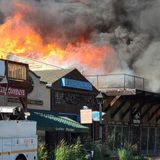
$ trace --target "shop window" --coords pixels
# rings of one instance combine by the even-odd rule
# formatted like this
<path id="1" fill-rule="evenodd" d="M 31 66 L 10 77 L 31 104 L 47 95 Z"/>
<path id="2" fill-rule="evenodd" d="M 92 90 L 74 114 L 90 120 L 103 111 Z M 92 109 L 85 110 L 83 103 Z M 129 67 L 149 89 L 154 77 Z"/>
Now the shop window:
<path id="1" fill-rule="evenodd" d="M 115 133 L 114 126 L 109 126 L 108 129 L 108 135 L 107 139 L 108 145 L 110 150 L 113 151 L 115 138 Z"/>
<path id="2" fill-rule="evenodd" d="M 155 145 L 155 128 L 149 128 L 149 132 L 148 143 L 148 153 L 154 153 L 155 149 L 154 151 Z"/>
<path id="3" fill-rule="evenodd" d="M 123 127 L 122 141 L 122 146 L 124 147 L 125 145 L 126 147 L 129 142 L 129 128 L 126 126 Z"/>
<path id="4" fill-rule="evenodd" d="M 115 145 L 114 146 L 116 150 L 121 147 L 122 131 L 122 127 L 120 126 L 116 126 L 115 131 Z"/>
<path id="5" fill-rule="evenodd" d="M 57 92 L 59 91 L 55 92 L 55 103 L 58 104 L 69 105 L 67 104 L 75 106 L 76 104 L 76 106 L 80 106 L 81 107 L 85 105 L 86 106 L 93 106 L 92 103 L 92 97 L 90 96 L 83 95 L 75 93 L 65 92 Z"/>
<path id="6" fill-rule="evenodd" d="M 144 154 L 148 153 L 147 152 L 147 143 L 148 139 L 147 141 L 148 137 L 148 129 L 146 128 L 142 128 L 141 139 L 141 152 Z"/>
<path id="7" fill-rule="evenodd" d="M 138 126 L 133 126 L 132 129 L 132 145 L 134 145 L 138 152 L 140 145 L 140 127 Z"/>
<path id="8" fill-rule="evenodd" d="M 63 104 L 63 92 L 55 92 L 55 103 L 58 104 Z"/>
<path id="9" fill-rule="evenodd" d="M 156 148 L 158 155 L 160 152 L 160 128 L 157 128 L 157 132 L 156 136 L 157 134 L 156 141 Z"/>

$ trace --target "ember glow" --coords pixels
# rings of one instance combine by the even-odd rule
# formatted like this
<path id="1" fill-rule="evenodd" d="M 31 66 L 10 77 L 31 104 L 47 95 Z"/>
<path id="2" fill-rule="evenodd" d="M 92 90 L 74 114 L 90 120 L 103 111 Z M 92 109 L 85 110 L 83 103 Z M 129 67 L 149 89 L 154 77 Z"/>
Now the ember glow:
<path id="1" fill-rule="evenodd" d="M 65 46 L 63 43 L 63 37 L 56 38 L 57 36 L 54 37 L 54 31 L 51 35 L 45 42 L 46 37 L 43 37 L 38 31 L 38 27 L 37 30 L 26 20 L 26 15 L 33 11 L 33 8 L 29 4 L 22 1 L 15 0 L 13 4 L 13 11 L 5 20 L 5 22 L 0 25 L 0 38 L 1 36 L 0 45 L 0 56 L 5 58 L 6 53 L 12 53 L 20 56 L 29 58 L 43 61 L 51 63 L 55 65 L 61 65 L 63 68 L 63 65 L 67 66 L 78 67 L 84 66 L 90 70 L 92 69 L 99 68 L 102 72 L 103 68 L 104 59 L 111 56 L 112 50 L 111 46 L 107 45 L 98 45 L 90 41 L 89 36 L 89 30 L 83 31 L 82 35 L 78 35 L 72 42 L 65 42 Z M 44 26 L 45 28 L 45 23 Z"/>

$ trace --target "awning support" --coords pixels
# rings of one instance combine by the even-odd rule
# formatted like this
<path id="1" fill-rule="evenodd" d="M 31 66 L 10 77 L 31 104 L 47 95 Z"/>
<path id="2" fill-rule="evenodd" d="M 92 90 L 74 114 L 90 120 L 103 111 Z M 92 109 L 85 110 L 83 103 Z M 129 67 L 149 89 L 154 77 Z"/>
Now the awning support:
<path id="1" fill-rule="evenodd" d="M 123 101 L 122 102 L 116 109 L 115 109 L 111 115 L 111 118 L 115 118 L 113 117 L 117 114 L 127 101 L 125 100 Z"/>
<path id="2" fill-rule="evenodd" d="M 158 122 L 160 120 L 160 116 L 159 114 L 156 118 L 156 122 Z"/>
<path id="3" fill-rule="evenodd" d="M 160 106 L 157 107 L 159 108 L 155 108 L 157 109 L 153 112 L 152 112 L 151 116 L 148 117 L 148 120 L 149 122 L 160 109 Z"/>
<path id="4" fill-rule="evenodd" d="M 111 105 L 110 105 L 113 100 L 115 97 L 112 99 L 111 99 L 109 103 L 108 102 L 108 106 L 107 104 L 106 107 L 102 110 L 106 113 L 107 113 L 111 107 Z"/>
<path id="5" fill-rule="evenodd" d="M 134 102 L 134 104 L 129 106 L 121 115 L 121 119 L 123 120 L 132 107 L 134 107 L 137 103 L 138 102 Z"/>
<path id="6" fill-rule="evenodd" d="M 153 105 L 154 107 L 155 103 L 150 103 L 152 104 L 149 104 L 147 108 L 141 115 L 141 121 L 145 116 L 152 108 Z"/>

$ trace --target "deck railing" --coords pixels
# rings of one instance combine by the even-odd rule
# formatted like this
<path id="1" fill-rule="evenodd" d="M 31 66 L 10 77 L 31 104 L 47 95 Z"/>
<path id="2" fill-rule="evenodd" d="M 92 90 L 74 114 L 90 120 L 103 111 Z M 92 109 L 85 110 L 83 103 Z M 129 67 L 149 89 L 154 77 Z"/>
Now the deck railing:
<path id="1" fill-rule="evenodd" d="M 135 75 L 123 74 L 109 74 L 105 75 L 85 75 L 86 78 L 98 89 L 109 89 L 113 88 L 130 89 L 135 89 L 144 90 L 145 88 L 145 79 L 141 77 Z"/>

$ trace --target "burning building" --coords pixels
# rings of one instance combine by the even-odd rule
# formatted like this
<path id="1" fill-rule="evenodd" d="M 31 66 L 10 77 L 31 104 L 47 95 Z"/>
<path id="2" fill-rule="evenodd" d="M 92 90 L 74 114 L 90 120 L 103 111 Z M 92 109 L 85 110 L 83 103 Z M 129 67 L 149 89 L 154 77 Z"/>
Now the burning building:
<path id="1" fill-rule="evenodd" d="M 133 91 L 131 95 L 118 95 L 118 93 L 108 96 L 114 106 L 118 102 L 117 108 L 113 108 L 111 116 L 113 120 L 122 108 L 120 121 L 126 118 L 130 110 L 129 103 L 137 109 L 133 112 L 134 118 L 141 111 L 144 116 L 149 112 L 150 122 L 157 111 L 157 115 L 155 121 L 159 120 L 159 109 L 158 102 L 160 87 L 159 78 L 160 80 L 160 71 L 159 73 L 160 63 L 159 61 L 160 57 L 159 49 L 160 43 L 159 36 L 160 26 L 158 21 L 160 14 L 159 8 L 160 4 L 159 0 L 73 0 L 0 0 L 0 52 L 1 58 L 15 59 L 15 55 L 42 61 L 59 66 L 64 68 L 75 67 L 87 74 L 127 73 L 142 76 L 149 80 L 147 83 L 147 90 L 151 90 L 144 93 L 144 88 L 137 88 L 129 91 Z M 143 125 L 141 134 L 148 132 L 147 136 L 152 135 L 153 131 L 158 136 L 159 128 L 149 127 L 146 129 Z M 117 135 L 119 128 L 112 125 L 110 131 L 117 130 Z M 112 108 L 106 104 L 105 113 Z M 124 125 L 123 132 L 132 133 L 127 130 Z M 145 138 L 144 142 L 151 140 L 143 136 L 138 137 Z M 150 147 L 157 146 L 158 141 L 152 141 L 156 142 Z M 148 146 L 147 153 L 149 153 L 150 146 Z M 150 138 L 160 138 L 150 136 Z M 158 152 L 157 148 L 153 151 Z M 100 83 L 104 83 L 104 79 Z M 122 134 L 120 139 L 123 139 Z M 113 143 L 111 145 L 118 145 Z M 144 107 L 143 103 L 146 102 Z"/>
<path id="2" fill-rule="evenodd" d="M 21 0 L 0 0 L 0 34 L 1 38 L 0 45 L 0 52 L 3 57 L 8 53 L 12 53 L 21 56 L 43 61 L 48 63 L 67 68 L 75 66 L 86 74 L 107 73 L 129 73 L 139 75 L 150 80 L 149 86 L 152 91 L 158 91 L 160 87 L 158 82 L 160 75 L 157 69 L 160 67 L 159 58 L 159 32 L 160 28 L 157 19 L 159 16 L 159 1 L 157 0 L 149 1 L 151 0 L 98 0 L 69 0 L 65 1 L 61 0 L 31 0 L 27 1 Z"/>

